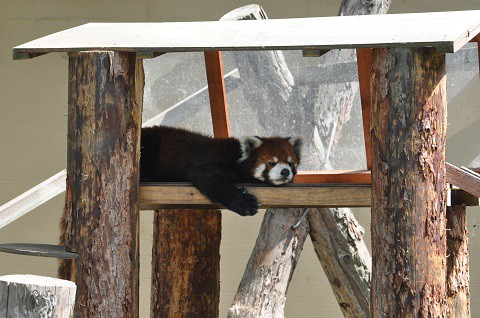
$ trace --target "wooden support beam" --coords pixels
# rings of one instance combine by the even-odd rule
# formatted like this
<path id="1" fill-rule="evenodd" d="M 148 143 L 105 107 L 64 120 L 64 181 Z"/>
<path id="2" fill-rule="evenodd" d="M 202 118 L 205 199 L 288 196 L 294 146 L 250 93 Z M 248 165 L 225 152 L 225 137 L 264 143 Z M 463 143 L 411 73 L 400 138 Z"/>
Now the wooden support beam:
<path id="1" fill-rule="evenodd" d="M 446 190 L 445 159 L 446 121 L 446 85 L 445 56 L 432 48 L 394 48 L 390 49 L 374 49 L 372 60 L 372 151 L 372 241 L 373 265 L 371 299 L 371 317 L 445 317 L 447 310 L 445 297 L 446 247 Z"/>
<path id="2" fill-rule="evenodd" d="M 141 120 L 144 78 L 142 61 L 136 58 L 135 53 L 122 53 L 101 51 L 72 53 L 69 58 L 68 136 L 66 206 L 64 219 L 65 241 L 69 250 L 79 254 L 79 259 L 75 263 L 71 272 L 78 287 L 76 315 L 83 317 L 138 317 L 139 285 L 139 204 L 139 165 Z"/>
<path id="3" fill-rule="evenodd" d="M 214 136 L 218 138 L 225 138 L 230 136 L 229 122 L 228 117 L 228 111 L 226 97 L 226 93 L 223 72 L 221 52 L 215 51 L 209 51 L 204 53 L 209 93 Z"/>
<path id="4" fill-rule="evenodd" d="M 447 261 L 446 284 L 447 300 L 449 312 L 447 317 L 452 318 L 470 318 L 470 288 L 469 265 L 468 242 L 468 234 L 466 220 L 466 209 L 465 205 L 455 205 L 447 208 Z"/>
<path id="5" fill-rule="evenodd" d="M 371 171 L 371 140 L 370 136 L 371 106 L 372 102 L 371 93 L 371 73 L 372 53 L 372 49 L 356 49 L 357 58 L 358 74 L 361 98 L 362 117 L 363 121 L 364 138 L 366 155 L 366 161 L 367 169 Z"/>

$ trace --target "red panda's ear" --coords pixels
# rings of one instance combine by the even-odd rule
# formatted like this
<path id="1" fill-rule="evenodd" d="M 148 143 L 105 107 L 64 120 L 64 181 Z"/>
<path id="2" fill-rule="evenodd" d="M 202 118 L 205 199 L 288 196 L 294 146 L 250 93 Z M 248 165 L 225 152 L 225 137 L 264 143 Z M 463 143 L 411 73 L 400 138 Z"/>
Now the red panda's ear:
<path id="1" fill-rule="evenodd" d="M 287 138 L 288 142 L 292 145 L 295 153 L 297 157 L 297 161 L 300 161 L 300 152 L 303 144 L 303 140 L 299 137 L 291 137 Z"/>
<path id="2" fill-rule="evenodd" d="M 241 156 L 240 162 L 246 160 L 249 156 L 253 149 L 260 147 L 262 145 L 262 141 L 259 137 L 255 136 L 245 136 L 240 139 L 241 152 L 242 158 Z"/>

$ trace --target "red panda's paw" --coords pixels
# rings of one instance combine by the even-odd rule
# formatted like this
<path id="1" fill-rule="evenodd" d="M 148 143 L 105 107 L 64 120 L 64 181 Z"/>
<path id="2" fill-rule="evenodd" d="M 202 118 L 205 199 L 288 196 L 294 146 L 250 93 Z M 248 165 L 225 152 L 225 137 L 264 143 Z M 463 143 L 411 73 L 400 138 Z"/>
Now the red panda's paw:
<path id="1" fill-rule="evenodd" d="M 255 196 L 249 193 L 244 191 L 243 193 L 239 193 L 230 203 L 228 207 L 231 211 L 235 212 L 242 216 L 251 216 L 255 215 L 258 211 L 259 206 L 260 206 Z"/>

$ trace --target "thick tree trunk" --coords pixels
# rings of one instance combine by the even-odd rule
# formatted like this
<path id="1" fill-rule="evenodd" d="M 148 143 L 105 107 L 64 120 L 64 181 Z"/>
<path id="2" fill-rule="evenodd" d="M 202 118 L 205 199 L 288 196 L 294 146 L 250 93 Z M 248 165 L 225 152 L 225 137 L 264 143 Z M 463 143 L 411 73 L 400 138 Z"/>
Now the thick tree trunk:
<path id="1" fill-rule="evenodd" d="M 310 227 L 310 234 L 314 248 L 328 278 L 341 309 L 345 317 L 369 317 L 370 291 L 371 258 L 363 240 L 364 229 L 358 223 L 350 209 L 330 209 L 323 208 L 311 210 L 308 215 Z"/>
<path id="2" fill-rule="evenodd" d="M 294 269 L 300 256 L 303 245 L 308 232 L 308 223 L 304 217 L 296 228 L 292 229 L 303 213 L 303 209 L 279 210 L 274 213 L 267 213 L 263 220 L 254 250 L 247 265 L 247 269 L 243 277 L 232 305 L 228 314 L 229 318 L 271 317 L 280 318 L 284 317 L 284 308 L 287 289 Z"/>
<path id="3" fill-rule="evenodd" d="M 445 295 L 446 249 L 446 194 L 445 161 L 446 117 L 446 92 L 445 55 L 431 48 L 393 48 L 389 49 L 374 49 L 372 67 L 373 74 L 372 83 L 373 101 L 372 126 L 372 244 L 373 264 L 371 310 L 372 317 L 445 317 L 447 310 Z"/>
<path id="4" fill-rule="evenodd" d="M 468 243 L 468 234 L 466 224 L 466 209 L 465 205 L 457 205 L 455 206 L 447 207 L 447 274 L 446 278 L 447 298 L 449 313 L 448 317 L 455 318 L 470 318 L 469 264 Z"/>
<path id="5" fill-rule="evenodd" d="M 39 318 L 50 317 L 67 318 L 72 317 L 74 309 L 76 288 L 75 284 L 69 281 L 47 277 L 31 275 L 8 275 L 0 277 L 0 317 L 12 317 Z"/>
<path id="6" fill-rule="evenodd" d="M 220 261 L 221 215 L 220 210 L 155 210 L 152 264 L 152 281 L 151 316 L 157 318 L 163 317 L 176 318 L 191 318 L 218 317 L 218 309 L 220 289 L 219 279 L 220 271 Z"/>
<path id="7" fill-rule="evenodd" d="M 141 119 L 143 96 L 143 67 L 141 61 L 136 59 L 135 53 L 97 52 L 80 52 L 71 55 L 69 61 L 68 145 L 67 154 L 67 176 L 66 205 L 64 221 L 67 247 L 80 255 L 71 273 L 78 287 L 76 314 L 82 317 L 138 317 L 139 248 L 138 241 L 139 207 L 138 203 L 139 175 L 139 158 Z"/>

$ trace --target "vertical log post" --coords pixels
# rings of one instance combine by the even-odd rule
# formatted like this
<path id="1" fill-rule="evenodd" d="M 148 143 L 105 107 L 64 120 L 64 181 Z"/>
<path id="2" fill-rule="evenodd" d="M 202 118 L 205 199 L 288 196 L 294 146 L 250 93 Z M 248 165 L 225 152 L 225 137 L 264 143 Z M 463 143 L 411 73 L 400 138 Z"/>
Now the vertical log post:
<path id="1" fill-rule="evenodd" d="M 373 107 L 372 116 L 372 236 L 373 268 L 371 298 L 371 317 L 445 317 L 447 310 L 445 295 L 446 247 L 446 199 L 445 164 L 446 112 L 446 92 L 445 55 L 438 53 L 433 48 L 393 48 L 389 49 L 373 49 L 372 76 Z"/>
<path id="2" fill-rule="evenodd" d="M 152 282 L 151 317 L 192 318 L 219 317 L 220 281 L 220 252 L 221 230 L 221 214 L 219 210 L 155 210 L 152 261 Z M 216 138 L 227 138 L 230 134 L 221 52 L 205 52 L 205 59 L 214 134 Z"/>
<path id="3" fill-rule="evenodd" d="M 220 276 L 220 258 L 221 216 L 220 211 L 212 210 L 162 210 L 155 212 L 154 226 L 152 270 L 152 294 L 151 317 L 193 318 L 218 317 L 219 312 Z"/>
<path id="4" fill-rule="evenodd" d="M 67 211 L 67 245 L 69 249 L 78 253 L 79 257 L 73 269 L 73 276 L 78 287 L 78 294 L 76 306 L 76 315 L 83 317 L 138 317 L 139 251 L 138 241 L 139 209 L 138 199 L 139 187 L 139 154 L 144 75 L 141 60 L 137 60 L 134 53 L 103 52 L 102 51 L 71 53 L 69 60 L 69 79 L 66 213 Z"/>
<path id="5" fill-rule="evenodd" d="M 65 280 L 57 279 L 48 277 L 31 275 L 9 275 L 0 277 L 0 317 L 50 317 L 67 318 L 72 317 L 74 309 L 76 289 L 75 283 Z"/>
<path id="6" fill-rule="evenodd" d="M 465 205 L 456 205 L 447 208 L 447 274 L 446 279 L 447 299 L 449 310 L 448 317 L 455 318 L 470 318 L 470 312 L 469 267 L 468 240 L 466 222 L 466 209 Z"/>

